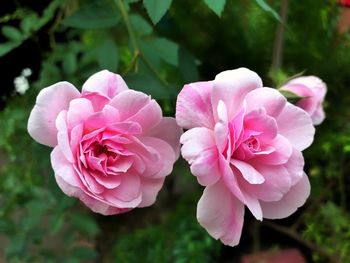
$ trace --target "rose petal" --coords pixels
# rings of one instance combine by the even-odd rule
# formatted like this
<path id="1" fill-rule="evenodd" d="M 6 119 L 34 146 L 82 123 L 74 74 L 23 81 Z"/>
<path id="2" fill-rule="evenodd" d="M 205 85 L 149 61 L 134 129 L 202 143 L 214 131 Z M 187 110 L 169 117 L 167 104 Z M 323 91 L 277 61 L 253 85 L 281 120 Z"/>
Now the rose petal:
<path id="1" fill-rule="evenodd" d="M 142 200 L 138 207 L 147 207 L 153 205 L 156 200 L 158 193 L 162 187 L 164 182 L 165 178 L 150 179 L 146 178 L 142 178 L 141 183 Z"/>
<path id="2" fill-rule="evenodd" d="M 229 119 L 231 119 L 235 116 L 242 106 L 243 101 L 248 92 L 255 89 L 262 87 L 262 82 L 260 78 L 256 73 L 245 68 L 240 68 L 238 69 L 225 71 L 218 74 L 213 82 L 212 98 L 211 99 L 212 107 L 214 114 L 215 120 L 218 120 L 217 109 L 218 104 L 221 99 L 226 105 Z"/>
<path id="3" fill-rule="evenodd" d="M 278 129 L 279 127 L 279 133 L 289 140 L 294 147 L 298 150 L 301 151 L 310 146 L 313 140 L 315 132 L 315 129 L 312 123 L 311 119 L 307 113 L 301 109 L 289 103 L 287 103 L 285 107 L 277 119 Z"/>
<path id="4" fill-rule="evenodd" d="M 216 239 L 220 239 L 226 245 L 234 246 L 238 244 L 240 239 L 243 225 L 244 215 L 244 206 L 240 201 L 236 199 L 220 180 L 214 185 L 206 187 L 201 198 L 198 203 L 197 208 L 197 218 L 200 225 L 206 229 L 210 235 Z"/>
<path id="5" fill-rule="evenodd" d="M 196 127 L 204 127 L 211 128 L 214 126 L 215 122 L 214 122 L 212 109 L 211 100 L 212 87 L 213 83 L 211 80 L 206 82 L 198 82 L 189 84 L 184 86 L 177 98 L 176 109 L 176 120 L 179 125 L 184 128 L 190 129 Z"/>
<path id="6" fill-rule="evenodd" d="M 264 218 L 273 219 L 279 219 L 287 217 L 295 212 L 298 208 L 304 204 L 310 193 L 310 184 L 307 176 L 304 172 L 303 176 L 298 183 L 293 186 L 288 193 L 284 195 L 282 199 L 276 202 L 261 202 L 261 206 L 263 211 Z"/>
<path id="7" fill-rule="evenodd" d="M 156 126 L 161 121 L 162 117 L 162 112 L 160 107 L 156 101 L 152 99 L 144 93 L 132 90 L 127 90 L 118 94 L 109 104 L 119 110 L 120 118 L 121 121 L 131 121 L 139 123 L 141 125 L 143 132 L 145 132 Z"/>
<path id="8" fill-rule="evenodd" d="M 71 84 L 67 82 L 60 82 L 48 87 L 41 90 L 36 100 L 36 104 L 32 110 L 28 121 L 27 128 L 29 133 L 33 139 L 40 143 L 48 146 L 53 147 L 57 145 L 57 130 L 55 124 L 56 118 L 59 112 L 67 109 L 71 100 L 76 98 L 80 96 L 79 91 Z"/>
<path id="9" fill-rule="evenodd" d="M 251 91 L 246 95 L 245 99 L 247 103 L 247 112 L 253 111 L 258 109 L 263 108 L 266 110 L 267 115 L 277 118 L 284 108 L 287 101 L 284 96 L 280 94 L 277 90 L 270 88 L 263 88 L 261 89 L 256 89 Z"/>
<path id="10" fill-rule="evenodd" d="M 96 73 L 89 77 L 87 81 L 83 84 L 82 90 L 82 94 L 85 95 L 89 94 L 91 92 L 96 92 L 110 99 L 114 98 L 116 95 L 123 91 L 128 89 L 127 85 L 126 84 L 120 75 L 112 73 L 107 70 L 103 70 L 101 71 Z"/>
<path id="11" fill-rule="evenodd" d="M 259 173 L 254 167 L 247 163 L 239 160 L 232 159 L 231 162 L 231 164 L 235 166 L 241 173 L 244 179 L 251 184 L 262 184 L 265 180 L 262 174 Z"/>
<path id="12" fill-rule="evenodd" d="M 178 159 L 180 152 L 180 136 L 181 136 L 183 132 L 181 128 L 177 124 L 175 119 L 170 117 L 163 117 L 161 121 L 154 127 L 149 131 L 147 133 L 143 134 L 148 137 L 154 137 L 163 140 L 169 144 L 173 149 Z"/>

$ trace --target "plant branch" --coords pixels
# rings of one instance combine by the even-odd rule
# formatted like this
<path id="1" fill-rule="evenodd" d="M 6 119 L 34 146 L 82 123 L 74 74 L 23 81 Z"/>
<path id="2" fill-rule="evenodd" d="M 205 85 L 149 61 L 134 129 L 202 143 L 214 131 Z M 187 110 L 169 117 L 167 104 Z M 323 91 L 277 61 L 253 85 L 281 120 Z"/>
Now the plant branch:
<path id="1" fill-rule="evenodd" d="M 297 241 L 301 244 L 316 252 L 321 255 L 325 257 L 329 260 L 330 263 L 340 263 L 340 262 L 339 258 L 333 255 L 332 255 L 322 248 L 311 242 L 307 240 L 304 240 L 296 231 L 286 227 L 267 221 L 263 221 L 262 224 L 283 234 L 292 238 Z"/>

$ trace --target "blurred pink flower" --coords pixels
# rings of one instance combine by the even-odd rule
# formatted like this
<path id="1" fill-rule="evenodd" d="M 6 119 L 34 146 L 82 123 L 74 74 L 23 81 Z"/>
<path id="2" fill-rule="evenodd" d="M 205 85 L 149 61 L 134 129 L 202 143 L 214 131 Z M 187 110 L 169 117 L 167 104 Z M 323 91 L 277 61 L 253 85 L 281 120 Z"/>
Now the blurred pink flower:
<path id="1" fill-rule="evenodd" d="M 298 249 L 286 249 L 284 250 L 280 250 L 274 251 L 274 250 L 262 252 L 258 252 L 258 253 L 242 257 L 241 263 L 306 263 L 306 261 Z"/>
<path id="2" fill-rule="evenodd" d="M 197 219 L 213 238 L 219 239 L 225 244 L 233 246 L 239 244 L 243 223 L 245 204 L 257 219 L 267 218 L 274 219 L 287 217 L 294 212 L 305 202 L 310 190 L 309 180 L 303 171 L 304 161 L 301 151 L 308 147 L 312 142 L 315 131 L 311 119 L 306 112 L 288 102 L 277 90 L 269 88 L 263 88 L 261 79 L 256 73 L 244 68 L 233 70 L 225 71 L 217 75 L 214 81 L 192 83 L 184 86 L 178 97 L 176 109 L 176 118 L 179 125 L 189 130 L 182 135 L 180 140 L 183 145 L 181 151 L 184 158 L 189 162 L 192 174 L 196 176 L 200 184 L 206 187 L 197 207 Z"/>
<path id="3" fill-rule="evenodd" d="M 128 211 L 136 207 L 145 207 L 153 204 L 166 176 L 170 174 L 174 163 L 180 154 L 179 138 L 182 133 L 174 118 L 162 117 L 162 111 L 157 102 L 143 93 L 129 89 L 121 77 L 108 71 L 104 70 L 93 75 L 84 83 L 81 94 L 72 84 L 65 82 L 59 82 L 42 90 L 39 94 L 28 121 L 28 131 L 32 138 L 40 143 L 54 148 L 51 154 L 51 161 L 57 183 L 64 193 L 78 198 L 93 211 L 106 215 L 116 214 Z"/>
<path id="4" fill-rule="evenodd" d="M 303 77 L 300 77 L 293 79 L 284 85 L 281 89 L 292 92 L 301 97 L 303 97 L 297 103 L 296 105 L 305 110 L 309 114 L 313 121 L 313 124 L 316 125 L 322 123 L 325 118 L 324 110 L 322 105 L 327 91 L 327 86 L 322 80 L 317 77 L 313 76 L 307 76 Z"/>

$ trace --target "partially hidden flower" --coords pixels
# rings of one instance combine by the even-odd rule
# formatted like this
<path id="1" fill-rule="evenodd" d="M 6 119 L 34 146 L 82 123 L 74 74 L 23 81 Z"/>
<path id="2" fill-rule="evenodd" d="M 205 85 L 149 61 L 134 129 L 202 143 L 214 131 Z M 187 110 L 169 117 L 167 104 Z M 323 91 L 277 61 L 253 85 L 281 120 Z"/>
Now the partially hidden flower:
<path id="1" fill-rule="evenodd" d="M 244 68 L 234 70 L 225 71 L 217 75 L 214 81 L 200 82 L 185 85 L 178 96 L 176 110 L 176 118 L 179 125 L 188 130 L 181 136 L 180 141 L 183 145 L 181 151 L 182 155 L 189 163 L 192 174 L 196 176 L 199 183 L 205 187 L 203 194 L 199 201 L 197 208 L 197 219 L 213 238 L 219 239 L 225 244 L 233 246 L 239 243 L 243 225 L 245 206 L 249 209 L 254 216 L 260 221 L 264 218 L 275 219 L 287 217 L 305 203 L 310 191 L 309 179 L 303 171 L 304 159 L 301 152 L 312 143 L 315 130 L 310 117 L 305 111 L 289 103 L 277 90 L 269 88 L 263 88 L 261 79 L 256 73 Z"/>
<path id="2" fill-rule="evenodd" d="M 315 76 L 304 76 L 302 77 L 294 78 L 281 87 L 281 90 L 285 90 L 296 94 L 302 98 L 295 104 L 299 107 L 305 110 L 309 114 L 313 121 L 313 124 L 316 125 L 322 123 L 325 118 L 325 112 L 324 114 L 323 104 L 327 90 L 326 84 L 319 78 Z"/>
<path id="3" fill-rule="evenodd" d="M 174 118 L 163 117 L 161 109 L 157 102 L 143 93 L 129 89 L 121 77 L 105 70 L 92 75 L 84 84 L 81 93 L 71 84 L 67 82 L 59 82 L 40 91 L 28 121 L 28 131 L 32 138 L 40 143 L 54 148 L 51 154 L 51 161 L 57 183 L 64 193 L 78 198 L 93 211 L 106 215 L 122 213 L 137 207 L 145 207 L 153 204 L 166 176 L 170 174 L 180 151 L 179 138 L 182 133 Z"/>

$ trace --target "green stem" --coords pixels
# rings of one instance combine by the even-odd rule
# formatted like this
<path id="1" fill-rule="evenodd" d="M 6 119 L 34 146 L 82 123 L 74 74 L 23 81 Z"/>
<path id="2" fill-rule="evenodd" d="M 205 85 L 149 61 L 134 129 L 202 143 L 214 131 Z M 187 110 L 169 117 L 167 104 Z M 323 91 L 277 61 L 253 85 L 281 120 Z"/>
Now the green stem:
<path id="1" fill-rule="evenodd" d="M 129 36 L 131 40 L 131 44 L 133 49 L 134 54 L 134 58 L 136 58 L 136 62 L 139 57 L 149 69 L 161 83 L 165 86 L 169 85 L 168 84 L 161 76 L 153 66 L 146 58 L 141 51 L 139 47 L 138 42 L 131 24 L 130 21 L 128 14 L 126 11 L 125 6 L 123 0 L 115 0 L 115 2 L 120 12 L 127 29 Z M 131 63 L 135 64 L 137 63 L 133 62 Z M 129 68 L 128 71 L 130 70 Z"/>
<path id="2" fill-rule="evenodd" d="M 122 17 L 127 29 L 128 33 L 130 37 L 132 46 L 134 50 L 133 49 L 134 53 L 136 53 L 140 51 L 137 40 L 130 22 L 130 20 L 125 8 L 123 0 L 115 0 L 115 2 L 118 7 Z"/>

